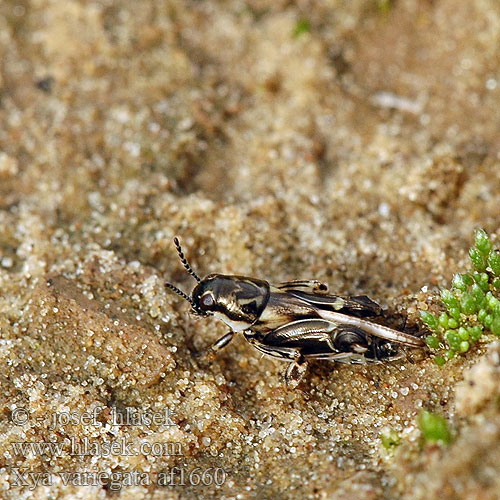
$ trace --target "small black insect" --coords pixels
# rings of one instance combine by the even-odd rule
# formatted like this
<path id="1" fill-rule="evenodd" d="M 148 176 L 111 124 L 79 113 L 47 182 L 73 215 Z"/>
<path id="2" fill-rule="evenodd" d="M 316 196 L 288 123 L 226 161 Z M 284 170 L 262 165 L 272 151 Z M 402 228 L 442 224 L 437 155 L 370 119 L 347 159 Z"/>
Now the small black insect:
<path id="1" fill-rule="evenodd" d="M 213 315 L 227 324 L 231 330 L 212 345 L 212 351 L 217 351 L 226 346 L 237 332 L 241 331 L 247 341 L 260 351 L 273 357 L 290 362 L 285 377 L 287 384 L 294 387 L 299 383 L 306 370 L 308 360 L 320 359 L 349 363 L 373 363 L 397 359 L 402 356 L 398 346 L 422 347 L 426 344 L 420 338 L 365 319 L 382 315 L 379 305 L 366 296 L 341 296 L 328 294 L 328 285 L 315 280 L 297 280 L 273 285 L 264 280 L 236 275 L 211 274 L 202 279 L 193 271 L 184 255 L 178 238 L 173 239 L 184 268 L 196 279 L 197 283 L 190 296 L 168 282 L 164 284 L 189 302 L 195 314 L 203 316 Z"/>

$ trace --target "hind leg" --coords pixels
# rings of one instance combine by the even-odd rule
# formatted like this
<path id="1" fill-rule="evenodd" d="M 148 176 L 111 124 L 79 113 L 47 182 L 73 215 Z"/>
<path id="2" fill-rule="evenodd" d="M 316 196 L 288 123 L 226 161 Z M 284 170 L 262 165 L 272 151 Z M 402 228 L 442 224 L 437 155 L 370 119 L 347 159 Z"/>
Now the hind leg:
<path id="1" fill-rule="evenodd" d="M 361 328 L 349 325 L 339 325 L 332 336 L 332 340 L 335 351 L 340 352 L 358 354 L 362 355 L 366 353 L 370 347 L 371 343 L 371 336 L 366 334 Z"/>
<path id="2" fill-rule="evenodd" d="M 285 373 L 285 380 L 287 387 L 291 389 L 295 389 L 303 378 L 307 370 L 307 363 L 301 353 L 297 351 L 294 361 L 290 362 Z"/>

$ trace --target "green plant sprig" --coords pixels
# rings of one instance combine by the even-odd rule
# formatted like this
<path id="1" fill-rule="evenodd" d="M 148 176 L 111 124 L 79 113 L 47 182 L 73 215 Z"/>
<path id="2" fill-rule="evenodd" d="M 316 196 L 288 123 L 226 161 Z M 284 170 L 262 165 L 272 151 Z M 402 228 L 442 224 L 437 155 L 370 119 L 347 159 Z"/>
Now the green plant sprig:
<path id="1" fill-rule="evenodd" d="M 426 337 L 426 343 L 431 349 L 445 351 L 435 356 L 434 360 L 440 367 L 458 354 L 463 354 L 487 332 L 500 336 L 500 301 L 497 297 L 500 293 L 500 254 L 498 250 L 494 249 L 487 233 L 482 229 L 478 229 L 475 233 L 474 246 L 469 249 L 469 257 L 472 265 L 471 270 L 463 274 L 458 273 L 454 275 L 450 289 L 441 289 L 440 298 L 444 309 L 438 316 L 430 312 L 420 310 L 421 321 L 434 333 Z"/>
<path id="2" fill-rule="evenodd" d="M 426 443 L 436 443 L 444 445 L 449 445 L 453 440 L 453 436 L 449 428 L 447 420 L 441 415 L 424 410 L 419 413 L 417 420 L 421 433 L 423 442 Z"/>

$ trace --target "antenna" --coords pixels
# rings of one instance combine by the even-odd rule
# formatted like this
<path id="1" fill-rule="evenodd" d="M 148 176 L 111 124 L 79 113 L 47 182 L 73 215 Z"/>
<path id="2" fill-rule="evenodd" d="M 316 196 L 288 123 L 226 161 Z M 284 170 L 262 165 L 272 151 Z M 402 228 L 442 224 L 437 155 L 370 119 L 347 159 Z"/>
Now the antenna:
<path id="1" fill-rule="evenodd" d="M 187 260 L 182 250 L 179 239 L 175 236 L 173 241 L 175 245 L 182 264 L 189 274 L 195 278 L 198 283 L 202 282 L 201 281 L 201 278 L 194 272 Z"/>
<path id="2" fill-rule="evenodd" d="M 168 282 L 165 282 L 165 286 L 168 288 L 169 288 L 186 300 L 191 303 L 191 304 L 194 308 L 193 303 L 193 302 L 190 296 L 189 296 L 184 292 L 178 288 L 174 285 Z"/>
<path id="3" fill-rule="evenodd" d="M 208 314 L 200 309 L 199 305 L 196 304 L 192 297 L 191 297 L 174 285 L 168 282 L 165 282 L 165 287 L 169 288 L 184 299 L 189 302 L 195 314 L 204 316 Z M 189 264 L 182 250 L 179 239 L 176 237 L 174 237 L 174 243 L 178 253 L 180 259 L 184 267 L 190 275 L 194 277 L 199 284 L 201 281 L 200 277 L 195 273 Z"/>
<path id="4" fill-rule="evenodd" d="M 168 282 L 164 282 L 164 286 L 172 290 L 183 298 L 190 303 L 191 306 L 195 313 L 203 316 L 207 314 L 205 313 L 199 309 L 191 297 L 174 285 Z"/>

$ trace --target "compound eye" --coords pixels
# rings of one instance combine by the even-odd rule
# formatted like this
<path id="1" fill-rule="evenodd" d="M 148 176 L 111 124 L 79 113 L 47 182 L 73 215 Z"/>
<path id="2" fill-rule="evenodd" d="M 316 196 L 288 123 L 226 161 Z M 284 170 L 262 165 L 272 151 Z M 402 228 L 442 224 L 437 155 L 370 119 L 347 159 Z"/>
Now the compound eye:
<path id="1" fill-rule="evenodd" d="M 200 299 L 200 304 L 202 309 L 209 309 L 215 305 L 215 302 L 213 296 L 209 293 L 205 293 Z"/>

